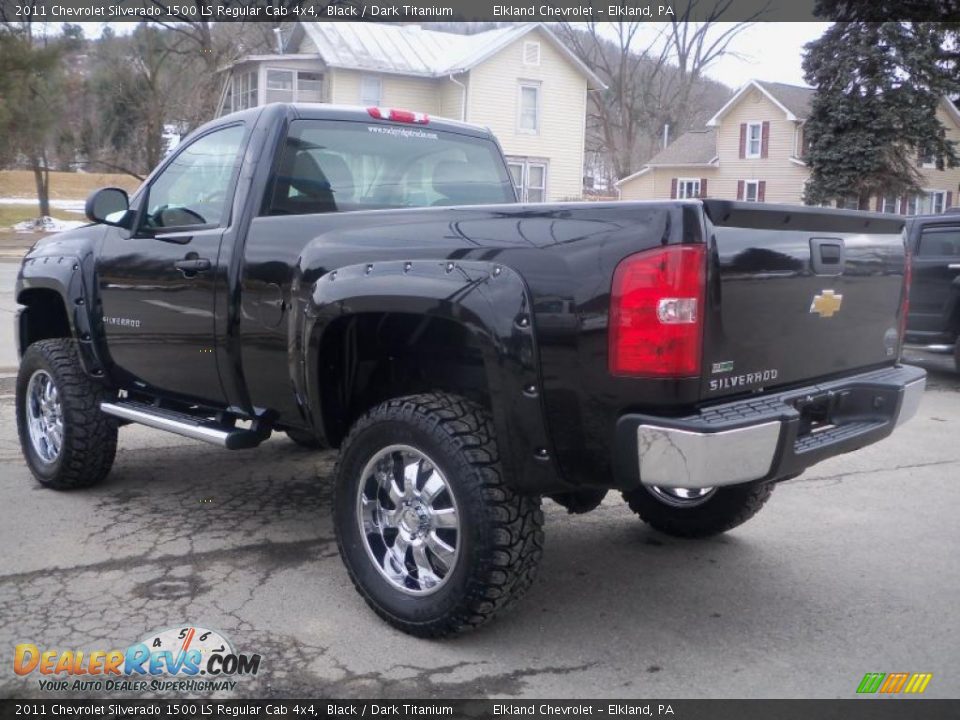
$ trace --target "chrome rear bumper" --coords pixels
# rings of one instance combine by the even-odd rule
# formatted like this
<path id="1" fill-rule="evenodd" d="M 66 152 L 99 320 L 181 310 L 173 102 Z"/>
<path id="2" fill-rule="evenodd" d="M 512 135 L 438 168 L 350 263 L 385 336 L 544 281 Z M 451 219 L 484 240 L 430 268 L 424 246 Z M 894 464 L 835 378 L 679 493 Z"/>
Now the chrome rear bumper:
<path id="1" fill-rule="evenodd" d="M 923 396 L 926 372 L 916 367 L 899 366 L 771 395 L 766 395 L 702 409 L 697 415 L 673 420 L 636 415 L 625 415 L 618 423 L 618 455 L 628 453 L 632 444 L 634 473 L 623 456 L 617 461 L 619 483 L 628 487 L 640 483 L 662 487 L 694 489 L 789 477 L 828 457 L 857 449 L 885 437 L 916 414 Z M 819 421 L 814 427 L 809 419 L 815 412 Z"/>

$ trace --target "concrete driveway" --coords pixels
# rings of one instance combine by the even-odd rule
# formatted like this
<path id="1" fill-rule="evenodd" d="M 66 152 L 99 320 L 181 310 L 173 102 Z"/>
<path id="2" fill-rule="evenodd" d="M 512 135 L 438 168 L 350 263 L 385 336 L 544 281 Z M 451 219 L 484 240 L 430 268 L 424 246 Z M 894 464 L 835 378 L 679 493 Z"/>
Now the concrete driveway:
<path id="1" fill-rule="evenodd" d="M 155 630 L 193 625 L 219 630 L 242 652 L 263 654 L 263 670 L 218 697 L 390 697 L 453 698 L 477 696 L 655 698 L 704 697 L 852 697 L 865 672 L 933 672 L 926 697 L 960 697 L 960 441 L 960 381 L 950 373 L 935 373 L 917 418 L 878 446 L 828 462 L 778 488 L 764 511 L 742 528 L 709 541 L 680 541 L 647 529 L 614 494 L 593 514 L 575 517 L 546 501 L 546 553 L 537 584 L 516 610 L 478 632 L 439 643 L 406 637 L 381 623 L 354 592 L 337 555 L 330 518 L 330 479 L 334 454 L 303 451 L 279 435 L 257 450 L 231 453 L 139 427 L 124 428 L 113 473 L 105 484 L 92 490 L 59 494 L 36 485 L 20 458 L 15 428 L 11 378 L 0 383 L 0 697 L 51 697 L 37 685 L 37 674 L 18 678 L 12 671 L 13 645 L 29 642 L 50 649 L 123 649 Z"/>

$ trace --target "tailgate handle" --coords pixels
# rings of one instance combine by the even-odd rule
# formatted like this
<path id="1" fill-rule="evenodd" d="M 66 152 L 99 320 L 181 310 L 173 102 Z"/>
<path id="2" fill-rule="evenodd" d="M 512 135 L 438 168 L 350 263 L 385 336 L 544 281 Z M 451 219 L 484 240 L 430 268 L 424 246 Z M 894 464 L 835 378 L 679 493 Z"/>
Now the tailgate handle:
<path id="1" fill-rule="evenodd" d="M 811 266 L 814 273 L 818 275 L 825 275 L 830 276 L 843 274 L 845 262 L 845 247 L 844 240 L 839 238 L 811 238 L 810 242 L 811 248 Z"/>

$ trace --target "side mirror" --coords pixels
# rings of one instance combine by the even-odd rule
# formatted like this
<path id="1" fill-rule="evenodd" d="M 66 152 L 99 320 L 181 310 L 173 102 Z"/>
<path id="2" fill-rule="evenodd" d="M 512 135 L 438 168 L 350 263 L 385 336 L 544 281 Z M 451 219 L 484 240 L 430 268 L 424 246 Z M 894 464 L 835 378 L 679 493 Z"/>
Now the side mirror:
<path id="1" fill-rule="evenodd" d="M 129 198 L 125 191 L 119 188 L 108 187 L 95 191 L 87 198 L 85 206 L 85 213 L 88 219 L 95 223 L 127 228 L 129 224 Z"/>

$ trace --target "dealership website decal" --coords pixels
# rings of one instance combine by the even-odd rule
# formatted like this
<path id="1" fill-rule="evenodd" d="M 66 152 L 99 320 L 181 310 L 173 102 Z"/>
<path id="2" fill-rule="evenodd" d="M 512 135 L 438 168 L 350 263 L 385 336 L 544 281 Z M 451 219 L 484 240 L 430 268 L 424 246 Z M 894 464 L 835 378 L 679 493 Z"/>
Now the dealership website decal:
<path id="1" fill-rule="evenodd" d="M 38 685 L 41 690 L 54 692 L 99 691 L 117 691 L 150 692 L 163 691 L 194 692 L 232 690 L 238 685 L 237 677 L 254 676 L 258 673 L 262 658 L 260 654 L 236 653 L 228 639 L 216 631 L 194 626 L 188 626 L 155 632 L 124 650 L 66 650 L 42 648 L 32 643 L 21 643 L 14 647 L 14 673 L 23 677 L 38 675 Z"/>

